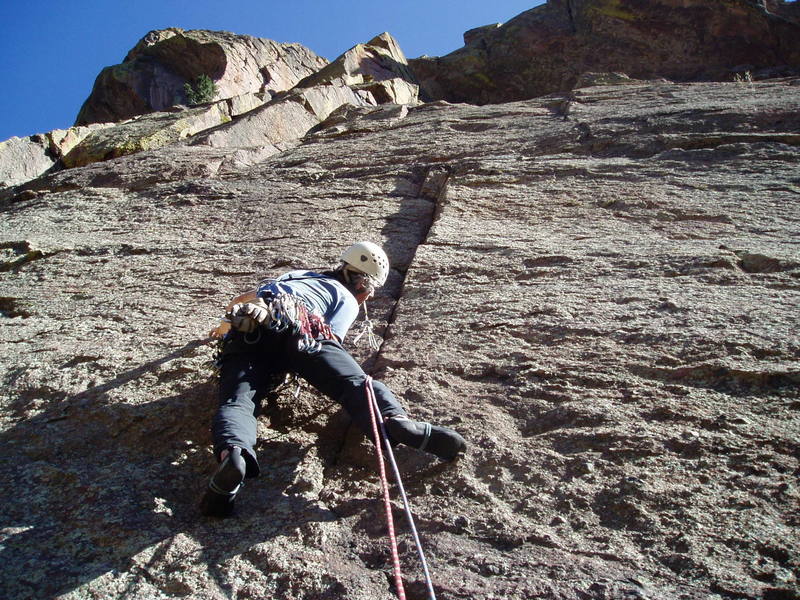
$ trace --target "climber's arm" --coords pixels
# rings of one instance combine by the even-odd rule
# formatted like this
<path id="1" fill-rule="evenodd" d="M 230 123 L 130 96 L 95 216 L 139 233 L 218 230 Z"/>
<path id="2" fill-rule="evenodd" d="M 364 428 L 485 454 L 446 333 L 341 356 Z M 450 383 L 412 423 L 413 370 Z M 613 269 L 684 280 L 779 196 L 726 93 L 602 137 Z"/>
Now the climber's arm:
<path id="1" fill-rule="evenodd" d="M 242 304 L 254 301 L 257 297 L 257 290 L 252 290 L 234 297 L 231 301 L 226 308 L 226 313 L 230 311 L 235 304 Z"/>
<path id="2" fill-rule="evenodd" d="M 254 301 L 257 297 L 257 290 L 251 290 L 233 298 L 227 306 L 225 310 L 226 314 L 231 311 L 232 307 L 237 304 L 241 304 Z M 230 330 L 231 326 L 230 322 L 225 318 L 220 321 L 219 326 L 217 326 L 209 332 L 209 337 L 214 338 L 221 338 Z"/>

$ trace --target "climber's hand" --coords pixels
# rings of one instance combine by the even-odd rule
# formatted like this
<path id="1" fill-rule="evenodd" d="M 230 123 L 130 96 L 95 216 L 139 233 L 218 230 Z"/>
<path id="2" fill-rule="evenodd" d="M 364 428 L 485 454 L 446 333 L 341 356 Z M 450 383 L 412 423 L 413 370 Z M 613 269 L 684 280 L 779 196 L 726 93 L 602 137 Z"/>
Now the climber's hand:
<path id="1" fill-rule="evenodd" d="M 249 333 L 253 331 L 269 317 L 269 310 L 261 298 L 258 298 L 251 302 L 232 305 L 229 315 L 232 328 L 245 333 Z"/>
<path id="2" fill-rule="evenodd" d="M 231 328 L 231 324 L 229 320 L 223 319 L 219 324 L 209 332 L 209 337 L 215 339 L 222 338 L 229 332 Z"/>

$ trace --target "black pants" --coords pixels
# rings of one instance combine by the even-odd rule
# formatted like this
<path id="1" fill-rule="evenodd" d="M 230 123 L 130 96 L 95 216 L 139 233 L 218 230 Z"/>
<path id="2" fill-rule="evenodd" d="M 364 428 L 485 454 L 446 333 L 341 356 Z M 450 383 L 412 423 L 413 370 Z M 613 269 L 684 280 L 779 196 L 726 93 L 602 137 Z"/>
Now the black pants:
<path id="1" fill-rule="evenodd" d="M 372 426 L 365 386 L 366 375 L 358 364 L 337 341 L 323 340 L 321 350 L 313 355 L 298 350 L 297 339 L 287 334 L 278 334 L 264 330 L 245 335 L 235 331 L 226 343 L 222 360 L 219 387 L 219 407 L 213 419 L 212 428 L 215 455 L 219 458 L 220 452 L 231 446 L 241 447 L 247 464 L 247 477 L 255 477 L 260 473 L 255 451 L 257 423 L 256 416 L 276 374 L 290 372 L 299 375 L 319 391 L 340 404 L 364 432 L 371 438 Z M 379 410 L 384 418 L 407 414 L 388 388 L 380 382 L 372 381 Z"/>

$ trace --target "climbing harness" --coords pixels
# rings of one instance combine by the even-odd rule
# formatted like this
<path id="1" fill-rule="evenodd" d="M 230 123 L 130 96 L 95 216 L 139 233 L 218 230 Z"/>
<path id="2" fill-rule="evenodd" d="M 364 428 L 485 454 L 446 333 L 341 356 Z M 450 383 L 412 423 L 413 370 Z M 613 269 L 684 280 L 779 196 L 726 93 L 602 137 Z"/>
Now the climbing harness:
<path id="1" fill-rule="evenodd" d="M 389 536 L 395 582 L 398 598 L 405 600 L 405 592 L 402 581 L 402 576 L 392 514 L 388 484 L 381 447 L 384 446 L 396 480 L 403 503 L 406 516 L 422 566 L 426 582 L 429 600 L 436 600 L 431 578 L 409 503 L 386 431 L 383 418 L 381 414 L 376 400 L 371 377 L 367 376 L 364 384 L 369 405 L 375 446 L 377 455 Z"/>
<path id="2" fill-rule="evenodd" d="M 242 341 L 250 346 L 261 342 L 264 328 L 279 334 L 285 332 L 297 337 L 297 350 L 310 354 L 315 354 L 321 350 L 322 346 L 320 339 L 335 339 L 330 327 L 321 316 L 309 310 L 301 300 L 291 294 L 284 292 L 273 293 L 269 292 L 263 299 L 267 315 L 260 326 L 249 332 L 243 333 Z M 210 367 L 213 379 L 218 377 L 227 344 L 231 342 L 230 333 L 216 341 L 213 351 Z M 279 374 L 280 381 L 275 381 L 273 388 L 278 389 L 284 382 L 285 374 Z M 223 318 L 223 322 L 233 322 L 233 316 L 229 313 Z"/>
<path id="3" fill-rule="evenodd" d="M 260 327 L 256 327 L 253 331 L 245 331 L 244 342 L 250 345 L 260 343 L 263 329 L 278 333 L 287 333 L 298 337 L 298 349 L 309 354 L 314 354 L 320 351 L 322 347 L 320 339 L 334 339 L 331 328 L 325 321 L 323 317 L 308 309 L 302 300 L 290 293 L 283 291 L 267 291 L 261 298 L 260 309 L 267 314 L 258 320 Z M 226 315 L 236 329 L 237 306 L 233 307 L 232 312 Z M 245 313 L 244 317 L 250 317 Z"/>
<path id="4" fill-rule="evenodd" d="M 293 335 L 299 336 L 298 343 L 298 349 L 303 352 L 314 354 L 320 351 L 322 347 L 319 338 L 326 339 L 333 339 L 333 334 L 330 327 L 321 316 L 309 310 L 302 300 L 290 293 L 283 291 L 268 291 L 262 297 L 269 316 L 260 324 L 266 328 L 277 333 L 288 332 Z"/>

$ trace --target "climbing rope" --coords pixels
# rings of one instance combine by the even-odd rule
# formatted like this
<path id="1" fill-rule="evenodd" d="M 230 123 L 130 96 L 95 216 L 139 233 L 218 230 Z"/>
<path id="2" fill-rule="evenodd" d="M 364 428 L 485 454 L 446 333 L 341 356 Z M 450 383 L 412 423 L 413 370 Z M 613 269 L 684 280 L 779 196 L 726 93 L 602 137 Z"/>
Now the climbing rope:
<path id="1" fill-rule="evenodd" d="M 379 471 L 383 493 L 384 506 L 385 510 L 393 565 L 393 571 L 398 598 L 402 600 L 406 599 L 404 588 L 402 581 L 402 575 L 400 567 L 399 556 L 392 515 L 389 491 L 381 447 L 381 437 L 379 433 L 374 404 L 374 392 L 372 387 L 371 378 L 368 376 L 365 383 L 367 399 L 370 407 L 370 413 L 378 461 Z"/>
<path id="2" fill-rule="evenodd" d="M 366 393 L 369 404 L 375 445 L 377 454 L 387 520 L 387 525 L 394 570 L 394 574 L 398 597 L 405 600 L 405 593 L 402 582 L 398 552 L 390 501 L 388 485 L 381 446 L 385 445 L 386 453 L 389 458 L 402 500 L 406 516 L 422 566 L 426 582 L 429 600 L 436 600 L 431 578 L 427 563 L 411 511 L 410 506 L 386 431 L 383 418 L 378 407 L 372 383 L 372 378 L 367 376 L 365 383 Z"/>

